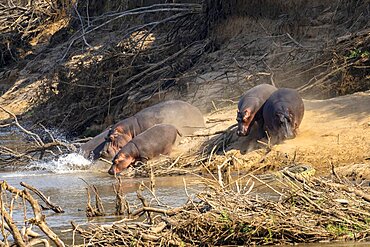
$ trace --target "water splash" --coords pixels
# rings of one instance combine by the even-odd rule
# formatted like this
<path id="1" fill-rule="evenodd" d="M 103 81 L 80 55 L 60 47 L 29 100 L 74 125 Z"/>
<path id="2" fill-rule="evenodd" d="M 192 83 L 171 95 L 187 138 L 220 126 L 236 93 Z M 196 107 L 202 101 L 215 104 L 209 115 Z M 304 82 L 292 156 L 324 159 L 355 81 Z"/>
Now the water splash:
<path id="1" fill-rule="evenodd" d="M 90 168 L 92 164 L 92 162 L 91 161 L 86 159 L 80 154 L 75 153 L 71 153 L 71 154 L 62 155 L 60 156 L 56 159 L 45 161 L 39 161 L 33 162 L 26 167 L 27 170 L 38 170 L 51 172 L 56 173 L 69 173 L 67 172 L 86 170 Z"/>

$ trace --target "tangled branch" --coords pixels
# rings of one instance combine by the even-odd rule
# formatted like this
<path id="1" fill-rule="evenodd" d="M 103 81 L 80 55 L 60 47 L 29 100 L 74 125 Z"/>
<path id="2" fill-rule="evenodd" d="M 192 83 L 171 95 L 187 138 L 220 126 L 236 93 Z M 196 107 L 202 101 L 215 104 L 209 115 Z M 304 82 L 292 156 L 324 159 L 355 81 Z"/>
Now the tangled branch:
<path id="1" fill-rule="evenodd" d="M 92 244 L 120 245 L 128 246 L 133 240 L 143 246 L 159 244 L 166 246 L 177 245 L 186 243 L 193 246 L 204 245 L 238 245 L 281 244 L 343 239 L 360 240 L 369 239 L 370 235 L 368 221 L 370 205 L 366 198 L 370 193 L 362 188 L 356 188 L 352 185 L 319 178 L 308 179 L 284 169 L 281 176 L 274 184 L 262 182 L 271 189 L 269 196 L 258 195 L 258 187 L 253 185 L 261 180 L 255 176 L 247 176 L 248 181 L 237 179 L 221 187 L 219 183 L 207 183 L 207 189 L 197 195 L 195 200 L 191 200 L 181 207 L 167 209 L 143 206 L 136 211 L 143 213 L 153 213 L 160 216 L 151 224 L 136 222 L 119 221 L 112 224 L 100 225 L 90 225 L 87 229 L 74 225 L 73 227 L 85 240 Z"/>

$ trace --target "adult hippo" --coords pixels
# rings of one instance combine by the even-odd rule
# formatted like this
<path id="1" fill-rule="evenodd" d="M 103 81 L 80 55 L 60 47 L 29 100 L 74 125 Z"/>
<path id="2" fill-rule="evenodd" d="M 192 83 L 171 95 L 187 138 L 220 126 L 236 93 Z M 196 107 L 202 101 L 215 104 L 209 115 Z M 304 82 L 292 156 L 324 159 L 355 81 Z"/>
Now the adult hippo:
<path id="1" fill-rule="evenodd" d="M 113 163 L 111 167 L 108 172 L 111 175 L 119 174 L 121 172 L 131 164 L 137 161 L 145 162 L 150 159 L 157 157 L 162 154 L 162 155 L 166 155 L 170 153 L 176 141 L 178 133 L 181 136 L 177 129 L 173 125 L 163 124 L 158 124 L 146 130 L 140 134 L 136 136 L 131 140 L 117 153 L 113 159 Z"/>
<path id="2" fill-rule="evenodd" d="M 185 135 L 189 135 L 193 133 L 197 130 L 204 127 L 204 119 L 202 114 L 199 109 L 186 102 L 178 100 L 170 100 L 151 106 L 140 111 L 133 116 L 123 120 L 113 125 L 106 137 L 104 149 L 102 149 L 101 156 L 107 159 L 113 158 L 123 146 L 136 136 L 153 126 L 157 124 L 170 124 L 176 127 L 181 134 Z M 99 158 L 98 154 L 95 158 Z"/>
<path id="3" fill-rule="evenodd" d="M 304 113 L 304 105 L 303 101 L 296 89 L 281 88 L 270 95 L 263 108 L 264 129 L 269 135 L 273 144 L 280 142 L 286 139 L 291 139 L 296 137 L 298 129 L 302 120 Z"/>
<path id="4" fill-rule="evenodd" d="M 263 116 L 262 118 L 263 105 L 273 92 L 274 92 L 278 89 L 272 85 L 266 84 L 262 84 L 254 87 L 248 90 L 240 99 L 238 104 L 237 119 L 238 125 L 237 134 L 240 136 L 244 136 L 249 134 L 254 122 L 258 123 L 260 129 L 262 130 L 263 126 Z"/>

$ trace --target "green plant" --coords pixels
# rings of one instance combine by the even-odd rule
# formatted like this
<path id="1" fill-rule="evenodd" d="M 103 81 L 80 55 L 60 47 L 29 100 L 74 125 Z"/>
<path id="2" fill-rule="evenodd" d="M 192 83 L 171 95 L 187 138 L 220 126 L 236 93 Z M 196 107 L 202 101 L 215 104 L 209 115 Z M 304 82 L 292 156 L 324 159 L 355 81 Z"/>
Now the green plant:
<path id="1" fill-rule="evenodd" d="M 267 243 L 272 243 L 273 241 L 273 237 L 272 230 L 268 228 L 267 230 L 268 232 L 268 236 L 264 236 L 264 241 L 267 245 Z"/>
<path id="2" fill-rule="evenodd" d="M 243 224 L 242 223 L 240 232 L 245 233 L 247 233 L 251 231 L 253 229 L 247 224 Z"/>
<path id="3" fill-rule="evenodd" d="M 222 211 L 220 217 L 220 221 L 224 222 L 228 222 L 231 221 L 227 213 L 228 212 Z"/>
<path id="4" fill-rule="evenodd" d="M 350 51 L 349 55 L 345 57 L 348 59 L 361 58 L 359 57 L 364 58 L 369 57 L 370 53 L 369 51 L 366 51 L 368 50 L 363 51 L 360 49 L 354 48 L 356 49 L 350 50 Z"/>
<path id="5" fill-rule="evenodd" d="M 335 225 L 332 224 L 328 224 L 326 227 L 327 230 L 332 233 L 338 236 L 349 235 L 347 236 L 353 237 L 353 232 L 348 229 L 347 226 L 341 224 Z"/>

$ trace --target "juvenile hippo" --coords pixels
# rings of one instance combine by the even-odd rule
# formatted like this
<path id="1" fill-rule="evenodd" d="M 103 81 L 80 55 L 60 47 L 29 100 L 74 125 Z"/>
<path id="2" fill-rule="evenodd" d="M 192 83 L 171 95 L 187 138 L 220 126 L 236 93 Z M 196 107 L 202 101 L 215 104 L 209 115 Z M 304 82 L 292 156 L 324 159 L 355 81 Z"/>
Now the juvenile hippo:
<path id="1" fill-rule="evenodd" d="M 170 124 L 174 126 L 184 135 L 189 135 L 193 133 L 197 130 L 204 127 L 204 119 L 202 114 L 199 109 L 186 102 L 178 100 L 169 100 L 144 109 L 140 111 L 133 116 L 119 122 L 112 127 L 106 137 L 105 146 L 102 151 L 101 154 L 104 158 L 109 159 L 113 158 L 122 147 L 137 135 L 148 129 L 156 124 Z"/>
<path id="2" fill-rule="evenodd" d="M 111 167 L 108 172 L 111 175 L 117 174 L 121 172 L 131 164 L 139 160 L 144 162 L 150 159 L 157 157 L 162 154 L 165 155 L 170 153 L 175 142 L 177 137 L 177 134 L 181 135 L 178 131 L 173 125 L 165 124 L 158 124 L 148 129 L 140 134 L 136 136 L 131 140 L 117 153 L 113 159 L 113 163 Z"/>
<path id="3" fill-rule="evenodd" d="M 267 84 L 262 84 L 254 87 L 248 90 L 240 99 L 238 105 L 237 119 L 238 125 L 237 134 L 240 136 L 244 136 L 249 134 L 254 122 L 258 123 L 260 129 L 264 128 L 263 127 L 263 119 L 262 115 L 263 105 L 273 92 L 277 90 L 277 88 L 271 85 Z"/>
<path id="4" fill-rule="evenodd" d="M 285 88 L 281 88 L 274 92 L 269 98 L 266 102 L 263 108 L 264 129 L 269 135 L 273 143 L 277 143 L 286 139 L 290 139 L 295 138 L 296 135 L 304 114 L 304 104 L 302 99 L 297 91 L 293 89 Z"/>

